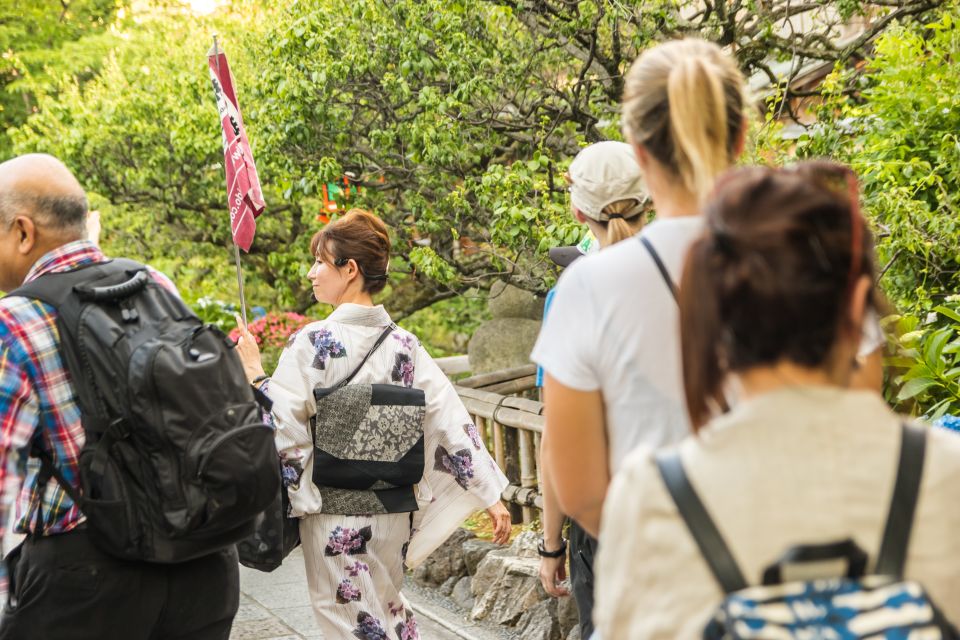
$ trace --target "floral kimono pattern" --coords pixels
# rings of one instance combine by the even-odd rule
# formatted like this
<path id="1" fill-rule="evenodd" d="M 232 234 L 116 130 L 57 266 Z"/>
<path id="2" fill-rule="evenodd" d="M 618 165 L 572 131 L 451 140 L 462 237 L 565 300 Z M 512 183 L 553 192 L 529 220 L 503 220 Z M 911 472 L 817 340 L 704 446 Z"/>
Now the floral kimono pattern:
<path id="1" fill-rule="evenodd" d="M 391 384 L 423 390 L 427 404 L 424 425 L 425 474 L 417 488 L 418 510 L 411 513 L 367 515 L 339 515 L 322 512 L 323 502 L 320 492 L 313 484 L 313 455 L 311 419 L 316 413 L 313 389 L 332 387 L 356 367 L 391 320 L 383 308 L 343 304 L 325 320 L 305 326 L 284 351 L 269 385 L 277 445 L 284 463 L 284 478 L 290 495 L 292 514 L 301 518 L 301 537 L 313 609 L 324 636 L 330 638 L 357 638 L 361 640 L 419 640 L 416 621 L 401 592 L 405 564 L 412 569 L 445 540 L 466 517 L 497 502 L 507 482 L 488 453 L 477 430 L 450 382 L 412 334 L 399 328 L 372 354 L 354 379 L 354 383 Z"/>

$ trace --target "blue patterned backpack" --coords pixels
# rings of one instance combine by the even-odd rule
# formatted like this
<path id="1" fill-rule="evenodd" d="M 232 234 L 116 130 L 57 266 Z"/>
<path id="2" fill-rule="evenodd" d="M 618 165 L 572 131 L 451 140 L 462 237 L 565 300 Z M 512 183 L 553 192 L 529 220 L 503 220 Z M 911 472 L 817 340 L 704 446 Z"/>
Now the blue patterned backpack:
<path id="1" fill-rule="evenodd" d="M 762 585 L 749 587 L 722 537 L 688 479 L 678 453 L 674 451 L 657 454 L 657 465 L 668 489 L 707 564 L 726 595 L 703 634 L 705 640 L 778 639 L 831 640 L 865 639 L 888 640 L 957 640 L 960 635 L 932 602 L 920 584 L 902 579 L 923 468 L 926 440 L 925 429 L 904 424 L 902 428 L 902 442 L 897 476 L 890 508 L 876 564 L 871 575 L 867 573 L 868 556 L 851 539 L 824 545 L 801 545 L 790 548 L 779 560 L 764 571 Z M 783 568 L 792 565 L 810 568 L 829 561 L 846 561 L 847 571 L 845 577 L 789 582 L 782 581 Z"/>

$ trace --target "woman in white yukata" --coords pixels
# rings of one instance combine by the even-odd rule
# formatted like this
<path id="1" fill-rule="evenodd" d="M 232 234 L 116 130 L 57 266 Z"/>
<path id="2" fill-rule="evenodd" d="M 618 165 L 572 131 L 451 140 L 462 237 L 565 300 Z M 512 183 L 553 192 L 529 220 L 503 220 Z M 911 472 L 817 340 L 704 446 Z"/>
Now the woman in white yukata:
<path id="1" fill-rule="evenodd" d="M 255 340 L 242 326 L 238 350 L 250 380 L 272 399 L 277 445 L 294 516 L 301 516 L 300 531 L 313 610 L 325 637 L 370 640 L 411 640 L 419 638 L 416 622 L 401 591 L 404 566 L 416 567 L 471 514 L 484 508 L 494 521 L 494 541 L 507 542 L 510 532 L 510 515 L 499 499 L 508 481 L 493 461 L 451 383 L 413 335 L 396 327 L 363 365 L 351 383 L 396 385 L 423 390 L 425 399 L 424 436 L 424 474 L 416 489 L 416 511 L 341 516 L 328 491 L 326 506 L 313 479 L 314 452 L 309 422 L 318 413 L 313 389 L 333 387 L 357 368 L 392 321 L 382 305 L 374 305 L 371 298 L 386 285 L 390 243 L 384 223 L 370 212 L 354 209 L 316 234 L 310 244 L 316 260 L 308 274 L 316 300 L 336 307 L 325 320 L 311 323 L 291 337 L 272 378 L 264 375 Z"/>

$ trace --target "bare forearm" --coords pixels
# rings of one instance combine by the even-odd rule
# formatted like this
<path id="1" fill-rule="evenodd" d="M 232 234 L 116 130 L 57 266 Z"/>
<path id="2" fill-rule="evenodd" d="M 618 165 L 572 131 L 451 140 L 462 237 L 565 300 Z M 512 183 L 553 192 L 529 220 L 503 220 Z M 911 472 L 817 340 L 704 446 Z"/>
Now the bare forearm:
<path id="1" fill-rule="evenodd" d="M 603 402 L 600 392 L 582 392 L 563 386 L 547 374 L 546 417 L 549 433 L 548 446 L 543 454 L 544 468 L 548 474 L 561 511 L 575 520 L 593 536 L 599 531 L 600 515 L 609 481 Z"/>
<path id="2" fill-rule="evenodd" d="M 555 490 L 551 481 L 550 473 L 542 462 L 544 456 L 549 446 L 549 437 L 545 432 L 541 441 L 541 493 L 543 501 L 542 522 L 544 541 L 551 550 L 559 547 L 562 536 L 562 529 L 565 517 L 558 503 Z"/>

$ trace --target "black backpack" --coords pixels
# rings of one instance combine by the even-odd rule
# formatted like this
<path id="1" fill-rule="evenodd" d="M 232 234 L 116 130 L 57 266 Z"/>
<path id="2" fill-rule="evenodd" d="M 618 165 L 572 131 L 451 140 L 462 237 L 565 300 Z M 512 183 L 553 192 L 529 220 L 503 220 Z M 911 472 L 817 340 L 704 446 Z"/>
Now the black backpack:
<path id="1" fill-rule="evenodd" d="M 119 558 L 164 563 L 183 562 L 222 549 L 251 534 L 255 516 L 270 504 L 278 490 L 280 480 L 272 428 L 263 422 L 262 414 L 230 340 L 218 328 L 205 324 L 176 296 L 151 278 L 144 266 L 133 261 L 117 259 L 62 273 L 47 274 L 9 294 L 40 300 L 57 308 L 62 357 L 77 394 L 86 441 L 79 459 L 81 490 L 79 494 L 55 467 L 49 454 L 34 443 L 32 454 L 41 458 L 41 478 L 54 476 L 86 517 L 90 538 L 100 549 Z"/>

